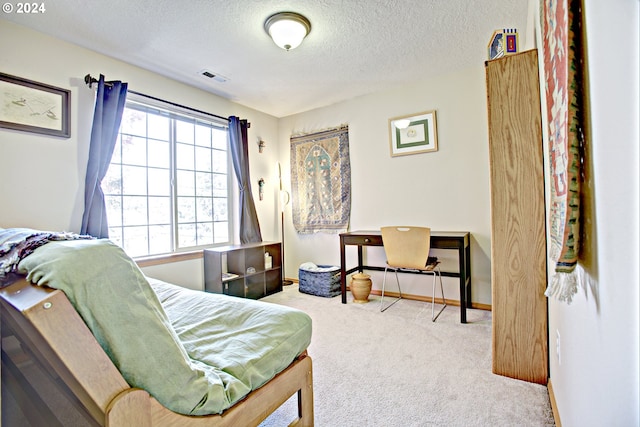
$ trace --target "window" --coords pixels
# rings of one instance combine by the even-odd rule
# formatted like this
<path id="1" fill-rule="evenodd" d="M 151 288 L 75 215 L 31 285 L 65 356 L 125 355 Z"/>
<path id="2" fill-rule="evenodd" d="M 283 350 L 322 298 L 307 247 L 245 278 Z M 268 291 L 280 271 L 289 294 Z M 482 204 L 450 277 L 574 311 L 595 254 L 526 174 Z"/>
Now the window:
<path id="1" fill-rule="evenodd" d="M 226 121 L 212 121 L 212 117 L 161 108 L 134 99 L 127 101 L 110 166 L 102 184 L 106 205 L 110 239 L 121 246 L 131 256 L 157 255 L 206 246 L 229 243 L 230 229 L 229 207 L 230 203 L 228 129 Z"/>

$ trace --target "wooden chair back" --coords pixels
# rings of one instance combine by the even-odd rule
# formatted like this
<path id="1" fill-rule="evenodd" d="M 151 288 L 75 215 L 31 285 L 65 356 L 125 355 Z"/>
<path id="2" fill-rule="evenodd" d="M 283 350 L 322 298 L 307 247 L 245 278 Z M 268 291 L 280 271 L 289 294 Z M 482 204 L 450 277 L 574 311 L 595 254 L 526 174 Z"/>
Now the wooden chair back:
<path id="1" fill-rule="evenodd" d="M 406 226 L 387 226 L 381 228 L 383 245 L 387 259 L 387 264 L 391 267 L 421 270 L 425 270 L 430 249 L 430 228 L 426 227 Z"/>

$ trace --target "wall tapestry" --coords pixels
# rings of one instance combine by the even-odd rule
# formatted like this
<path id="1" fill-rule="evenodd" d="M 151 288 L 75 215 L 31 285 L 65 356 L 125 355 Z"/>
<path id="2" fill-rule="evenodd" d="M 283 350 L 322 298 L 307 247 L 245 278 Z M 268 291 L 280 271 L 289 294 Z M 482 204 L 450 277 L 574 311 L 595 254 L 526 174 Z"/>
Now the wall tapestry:
<path id="1" fill-rule="evenodd" d="M 577 290 L 577 274 L 575 270 L 577 264 L 581 232 L 580 227 L 580 207 L 585 120 L 584 77 L 585 77 L 584 65 L 581 0 L 545 0 L 543 14 L 543 46 L 547 116 L 549 141 L 551 178 L 550 235 L 550 257 L 556 262 L 555 271 L 544 295 L 570 303 Z"/>
<path id="2" fill-rule="evenodd" d="M 348 126 L 344 125 L 340 127 L 308 134 L 295 135 L 291 137 L 292 207 L 293 224 L 298 233 L 312 233 L 319 232 L 338 233 L 347 231 L 350 216 L 351 196 L 351 179 L 348 137 Z"/>

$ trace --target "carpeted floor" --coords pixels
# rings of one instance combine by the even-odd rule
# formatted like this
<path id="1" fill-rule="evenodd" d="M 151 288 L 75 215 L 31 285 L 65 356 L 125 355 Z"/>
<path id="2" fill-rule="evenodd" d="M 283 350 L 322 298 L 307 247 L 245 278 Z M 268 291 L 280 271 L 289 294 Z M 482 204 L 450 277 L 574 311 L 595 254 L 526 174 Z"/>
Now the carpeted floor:
<path id="1" fill-rule="evenodd" d="M 308 351 L 313 360 L 315 419 L 316 427 L 385 426 L 554 426 L 547 387 L 495 375 L 491 371 L 491 312 L 468 309 L 468 324 L 459 324 L 459 307 L 448 306 L 435 323 L 431 322 L 431 304 L 403 299 L 383 313 L 379 312 L 379 297 L 372 296 L 367 304 L 352 304 L 350 293 L 347 305 L 341 304 L 340 297 L 324 298 L 300 293 L 296 284 L 286 287 L 283 292 L 266 297 L 263 301 L 291 306 L 307 312 L 313 318 L 313 339 Z M 262 427 L 285 427 L 295 416 L 297 409 L 295 398 L 290 400 L 262 423 Z"/>

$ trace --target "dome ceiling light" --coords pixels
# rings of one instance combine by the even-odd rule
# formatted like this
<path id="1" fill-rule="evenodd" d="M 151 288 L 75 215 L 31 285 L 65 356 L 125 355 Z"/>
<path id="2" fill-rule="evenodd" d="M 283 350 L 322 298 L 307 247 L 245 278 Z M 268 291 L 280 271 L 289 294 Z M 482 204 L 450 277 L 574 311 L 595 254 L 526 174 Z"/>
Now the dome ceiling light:
<path id="1" fill-rule="evenodd" d="M 270 35 L 276 45 L 288 51 L 295 48 L 300 45 L 303 40 L 309 33 L 311 29 L 311 24 L 307 18 L 295 12 L 279 12 L 267 18 L 264 24 L 265 31 Z"/>

